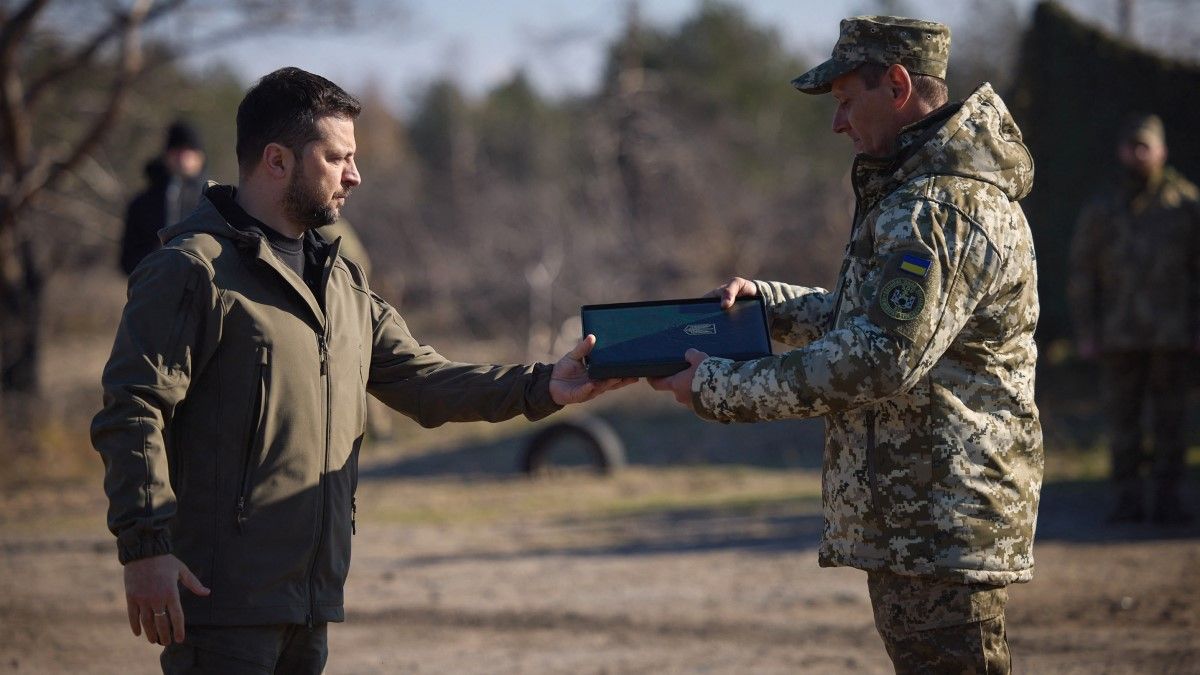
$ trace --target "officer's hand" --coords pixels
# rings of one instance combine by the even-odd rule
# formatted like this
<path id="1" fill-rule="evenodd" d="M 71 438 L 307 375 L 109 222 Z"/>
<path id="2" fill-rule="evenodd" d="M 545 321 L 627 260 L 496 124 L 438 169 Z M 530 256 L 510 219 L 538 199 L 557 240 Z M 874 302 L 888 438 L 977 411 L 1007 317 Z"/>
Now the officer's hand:
<path id="1" fill-rule="evenodd" d="M 689 349 L 685 354 L 685 358 L 689 364 L 689 368 L 674 375 L 661 378 L 648 378 L 649 385 L 656 390 L 673 392 L 675 399 L 689 409 L 693 408 L 691 384 L 694 378 L 699 364 L 708 358 L 707 354 L 694 349 Z"/>
<path id="2" fill-rule="evenodd" d="M 738 277 L 734 277 L 727 282 L 722 286 L 707 293 L 705 297 L 719 297 L 721 300 L 721 306 L 723 310 L 732 307 L 737 297 L 753 297 L 757 295 L 757 288 L 753 281 Z"/>
<path id="3" fill-rule="evenodd" d="M 197 595 L 206 596 L 211 592 L 190 571 L 185 564 L 173 555 L 167 554 L 138 560 L 125 564 L 124 577 L 129 622 L 135 636 L 140 635 L 144 629 L 147 641 L 165 646 L 171 644 L 173 636 L 175 642 L 182 643 L 185 636 L 185 628 L 178 587 L 180 583 Z"/>
<path id="4" fill-rule="evenodd" d="M 586 402 L 604 393 L 636 382 L 638 378 L 615 378 L 604 380 L 590 380 L 582 360 L 594 347 L 596 340 L 594 335 L 589 334 L 555 364 L 551 373 L 550 392 L 555 403 L 559 405 Z"/>

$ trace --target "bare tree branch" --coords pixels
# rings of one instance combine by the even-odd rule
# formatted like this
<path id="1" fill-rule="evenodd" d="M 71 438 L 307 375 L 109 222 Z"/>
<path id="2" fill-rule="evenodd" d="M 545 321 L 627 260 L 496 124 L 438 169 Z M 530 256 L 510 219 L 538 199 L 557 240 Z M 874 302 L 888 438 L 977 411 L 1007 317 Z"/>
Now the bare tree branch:
<path id="1" fill-rule="evenodd" d="M 49 0 L 29 0 L 15 15 L 0 28 L 0 129 L 4 130 L 1 151 L 15 174 L 12 180 L 19 181 L 22 168 L 27 165 L 32 149 L 32 134 L 26 108 L 22 105 L 23 99 L 22 83 L 17 65 L 17 47 L 31 28 L 37 16 L 45 7 Z M 10 225 L 0 219 L 0 230 Z M 7 211 L 8 204 L 0 204 L 0 208 Z"/>
<path id="2" fill-rule="evenodd" d="M 43 156 L 39 161 L 35 171 L 31 171 L 17 187 L 10 209 L 18 212 L 27 205 L 44 189 L 55 184 L 63 175 L 70 171 L 89 153 L 97 146 L 116 120 L 129 86 L 142 67 L 140 28 L 153 0 L 136 0 L 129 12 L 123 17 L 121 39 L 121 53 L 118 71 L 110 88 L 106 108 L 92 123 L 88 130 L 69 152 L 67 158 L 60 162 L 55 161 L 48 155 Z"/>
<path id="3" fill-rule="evenodd" d="M 88 40 L 71 55 L 63 59 L 31 82 L 25 94 L 25 106 L 32 109 L 47 88 L 62 78 L 85 67 L 94 60 L 101 49 L 120 35 L 127 20 L 127 15 L 114 11 L 111 21 Z M 189 0 L 167 0 L 150 8 L 141 22 L 143 26 L 150 24 L 156 19 L 167 16 L 184 5 Z"/>
<path id="4" fill-rule="evenodd" d="M 217 50 L 227 45 L 235 43 L 256 35 L 261 35 L 265 30 L 278 29 L 278 18 L 265 16 L 257 20 L 252 20 L 233 28 L 223 28 L 190 41 L 196 47 L 183 49 L 175 48 L 155 59 L 146 67 L 146 72 L 152 72 L 165 66 L 171 65 L 184 58 L 209 51 Z"/>
<path id="5" fill-rule="evenodd" d="M 11 61 L 12 57 L 25 34 L 30 30 L 38 14 L 45 8 L 49 0 L 29 0 L 19 11 L 0 28 L 0 60 Z"/>
<path id="6" fill-rule="evenodd" d="M 54 217 L 56 222 L 69 224 L 79 231 L 86 232 L 99 240 L 118 243 L 123 222 L 122 218 L 98 207 L 94 202 L 76 197 L 63 192 L 55 192 L 47 199 L 40 200 L 35 212 Z M 54 232 L 61 240 L 74 240 L 76 235 L 65 232 Z M 65 252 L 70 246 L 56 246 L 55 249 L 61 248 Z M 56 259 L 56 263 L 61 263 L 62 259 Z"/>

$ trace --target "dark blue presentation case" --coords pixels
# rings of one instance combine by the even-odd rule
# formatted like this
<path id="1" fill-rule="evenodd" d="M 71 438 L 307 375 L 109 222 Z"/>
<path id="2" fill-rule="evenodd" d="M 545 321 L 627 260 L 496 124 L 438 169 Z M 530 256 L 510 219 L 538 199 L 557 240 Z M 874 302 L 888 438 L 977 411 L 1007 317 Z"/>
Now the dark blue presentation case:
<path id="1" fill-rule="evenodd" d="M 586 360 L 590 378 L 597 379 L 620 377 L 662 377 L 682 371 L 688 367 L 684 354 L 688 348 L 695 348 L 710 355 L 740 361 L 771 355 L 771 344 L 764 305 L 759 297 L 738 299 L 730 310 L 721 310 L 718 298 L 709 298 L 585 305 L 581 309 L 583 334 L 595 334 L 598 342 Z"/>

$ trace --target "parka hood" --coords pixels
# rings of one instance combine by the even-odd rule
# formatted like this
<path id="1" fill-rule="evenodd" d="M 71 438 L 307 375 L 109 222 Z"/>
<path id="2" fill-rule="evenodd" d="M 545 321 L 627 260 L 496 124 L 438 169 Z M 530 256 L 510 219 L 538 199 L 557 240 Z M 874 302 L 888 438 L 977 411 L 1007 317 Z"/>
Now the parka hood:
<path id="1" fill-rule="evenodd" d="M 204 233 L 223 238 L 245 243 L 256 244 L 262 236 L 261 233 L 242 231 L 230 225 L 214 204 L 214 200 L 223 198 L 232 199 L 236 191 L 234 187 L 209 181 L 196 208 L 190 215 L 179 222 L 159 230 L 158 235 L 160 240 L 164 245 L 180 235 L 194 233 Z"/>
<path id="2" fill-rule="evenodd" d="M 1022 135 L 1005 104 L 988 83 L 984 83 L 962 102 L 941 126 L 923 130 L 920 123 L 901 132 L 900 145 L 914 148 L 897 170 L 895 178 L 902 182 L 924 174 L 956 175 L 989 183 L 997 187 L 1012 201 L 1018 201 L 1028 195 L 1033 186 L 1034 164 L 1029 148 L 1023 143 Z"/>
<path id="3" fill-rule="evenodd" d="M 236 187 L 208 181 L 203 194 L 195 210 L 185 219 L 158 232 L 158 236 L 164 245 L 174 238 L 184 234 L 201 233 L 232 240 L 241 244 L 255 246 L 262 240 L 266 238 L 266 234 L 261 228 L 251 225 L 241 228 L 231 225 L 217 204 L 235 202 Z M 332 243 L 315 228 L 307 231 L 304 235 L 316 249 L 324 249 Z"/>

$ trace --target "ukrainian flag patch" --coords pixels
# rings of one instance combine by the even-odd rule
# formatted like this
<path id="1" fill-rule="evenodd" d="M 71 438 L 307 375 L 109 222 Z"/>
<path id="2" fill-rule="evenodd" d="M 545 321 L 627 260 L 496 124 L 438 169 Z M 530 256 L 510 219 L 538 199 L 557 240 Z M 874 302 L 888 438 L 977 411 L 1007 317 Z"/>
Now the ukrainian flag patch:
<path id="1" fill-rule="evenodd" d="M 919 277 L 926 277 L 932 260 L 915 255 L 905 253 L 899 267 L 904 271 Z"/>

